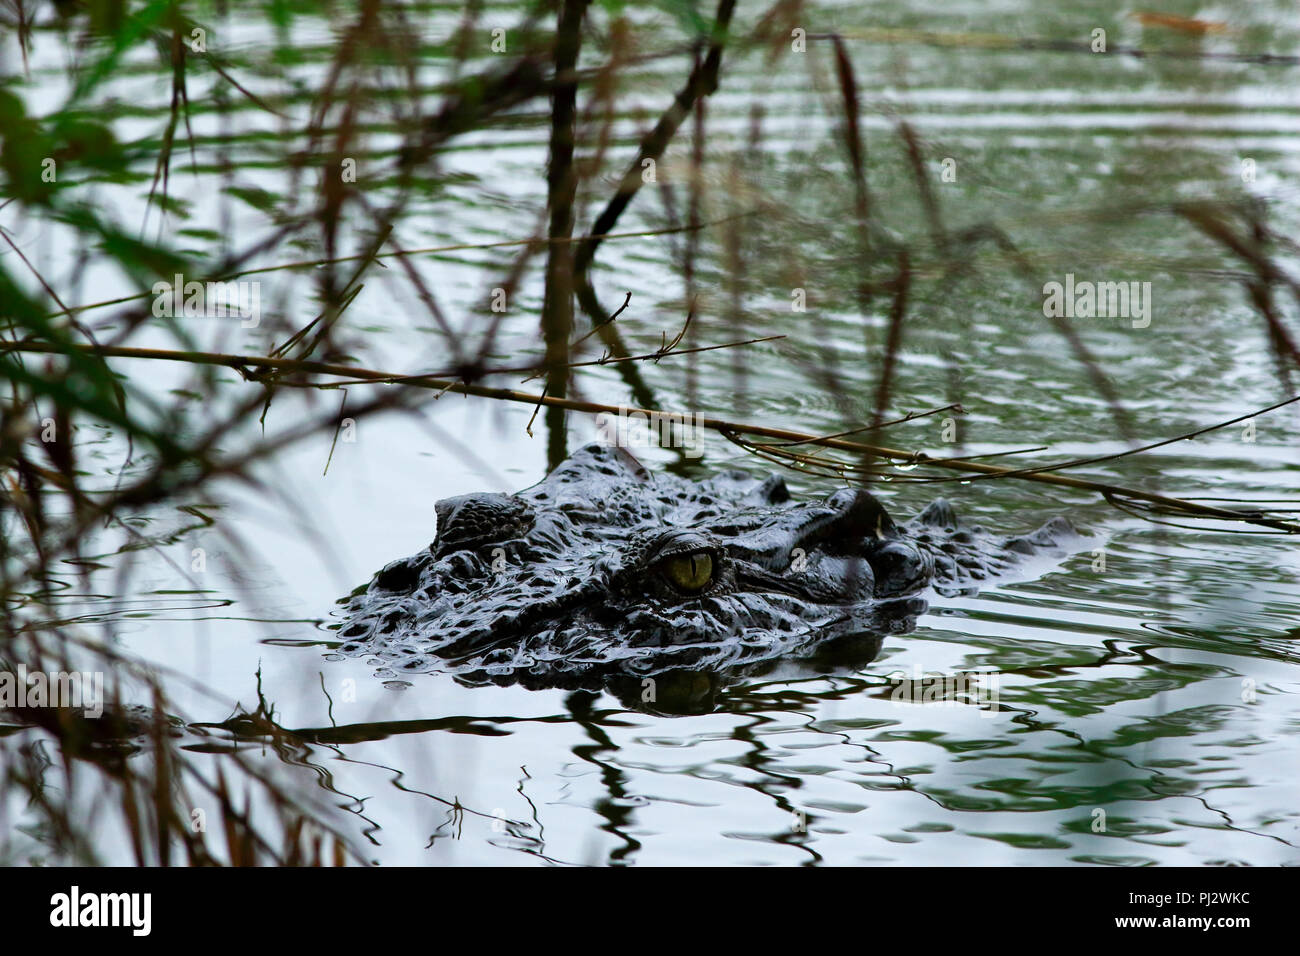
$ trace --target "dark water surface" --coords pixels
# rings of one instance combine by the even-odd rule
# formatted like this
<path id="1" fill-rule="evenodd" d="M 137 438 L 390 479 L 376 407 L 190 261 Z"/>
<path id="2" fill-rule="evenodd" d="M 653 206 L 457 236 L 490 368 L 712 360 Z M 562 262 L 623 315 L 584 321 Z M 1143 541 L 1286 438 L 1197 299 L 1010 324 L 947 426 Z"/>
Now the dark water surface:
<path id="1" fill-rule="evenodd" d="M 386 682 L 363 660 L 331 660 L 334 600 L 433 538 L 435 500 L 476 490 L 517 491 L 545 475 L 545 436 L 525 433 L 533 409 L 447 395 L 415 415 L 366 418 L 332 452 L 326 440 L 289 449 L 259 469 L 260 490 L 231 486 L 139 516 L 130 535 L 115 527 L 85 549 L 101 564 L 88 594 L 69 568 L 55 615 L 165 670 L 177 713 L 215 723 L 265 697 L 281 727 L 312 731 L 292 758 L 247 741 L 245 752 L 324 796 L 366 857 L 387 864 L 1274 864 L 1299 862 L 1300 562 L 1293 539 L 1145 523 L 1085 494 L 1017 481 L 873 487 L 903 517 L 942 493 L 969 519 L 1020 534 L 1061 513 L 1095 537 L 1094 547 L 971 598 L 933 598 L 915 633 L 887 638 L 877 660 L 827 674 L 783 670 L 722 688 L 710 713 L 670 717 L 630 709 L 613 697 L 463 686 L 433 674 Z M 1296 236 L 1300 140 L 1298 68 L 1197 56 L 1228 51 L 1295 53 L 1300 22 L 1283 2 L 1214 7 L 1230 30 L 1199 37 L 1140 23 L 1125 5 L 930 4 L 819 5 L 807 15 L 809 33 L 843 30 L 861 87 L 872 199 L 881 230 L 924 243 L 931 227 L 894 125 L 903 116 L 914 126 L 948 233 L 995 222 L 1027 257 L 1029 278 L 987 244 L 971 245 L 972 274 L 946 279 L 937 257 L 918 264 L 892 407 L 899 414 L 962 400 L 961 454 L 1050 446 L 1036 461 L 1101 455 L 1127 447 L 1096 384 L 1043 314 L 1042 283 L 1066 279 L 1151 282 L 1150 326 L 1115 317 L 1069 320 L 1107 373 L 1141 440 L 1155 442 L 1286 398 L 1263 325 L 1238 280 L 1244 267 L 1168 209 L 1172 201 L 1259 201 L 1274 230 Z M 890 302 L 880 297 L 865 322 L 854 294 L 860 276 L 831 47 L 813 42 L 770 66 L 759 51 L 731 59 L 710 106 L 705 220 L 754 213 L 702 234 L 696 344 L 783 333 L 786 340 L 639 367 L 663 407 L 831 433 L 869 416 Z M 404 247 L 478 246 L 411 258 L 455 322 L 473 328 L 518 249 L 482 246 L 531 236 L 545 199 L 546 123 L 539 108 L 457 142 L 446 172 L 398 226 Z M 294 186 L 264 137 L 285 137 L 253 109 L 214 110 L 202 76 L 192 90 L 196 172 L 186 149 L 171 176 L 186 211 L 163 225 L 209 251 L 266 221 L 239 193 L 255 187 L 283 199 Z M 1295 497 L 1297 413 L 1288 409 L 1138 457 L 1082 467 L 1078 475 L 1177 495 Z M 681 236 L 607 241 L 596 285 L 608 305 L 633 297 L 621 326 L 632 352 L 654 351 L 684 316 Z M 345 319 L 367 367 L 403 372 L 439 367 L 447 353 L 399 268 L 375 269 Z M 228 19 L 241 78 L 301 122 L 310 104 L 292 89 L 319 83 L 335 41 L 324 22 L 293 20 L 294 63 L 263 69 L 275 33 L 254 17 Z M 612 162 L 587 189 L 586 226 L 611 192 L 636 137 L 667 103 L 689 65 L 679 54 L 627 74 Z M 124 69 L 112 118 L 121 138 L 154 137 L 170 94 L 156 61 Z M 992 673 L 999 699 L 900 703 L 891 676 L 973 672 Z M 1167 48 L 1182 55 L 1150 59 L 999 48 L 979 36 L 1086 40 L 1099 25 L 1113 44 Z M 506 365 L 536 349 L 542 278 L 535 269 L 519 292 L 497 352 Z M 63 37 L 38 33 L 25 94 L 38 111 L 61 103 Z M 309 271 L 265 274 L 262 301 L 303 321 L 313 315 Z M 67 277 L 72 255 L 53 224 L 8 222 L 42 268 Z M 225 320 L 200 320 L 193 333 L 217 349 L 261 351 L 266 336 Z M 953 455 L 938 416 L 891 429 L 890 444 Z M 660 165 L 658 180 L 681 215 L 690 169 L 685 138 Z M 632 397 L 611 367 L 579 373 L 580 397 L 617 404 Z M 144 158 L 140 183 L 105 187 L 126 222 L 140 226 L 153 158 Z M 618 227 L 625 231 L 672 226 L 660 194 L 647 187 Z M 138 291 L 91 265 L 72 299 L 86 304 Z M 116 366 L 164 393 L 185 386 L 185 369 L 123 361 Z M 678 42 L 671 16 L 639 13 L 638 39 L 648 51 Z M 104 431 L 87 454 L 110 487 L 123 461 L 118 437 Z M 417 23 L 430 44 L 445 36 L 461 8 L 421 5 Z M 765 466 L 712 435 L 700 468 Z M 828 495 L 836 482 L 790 474 L 797 495 Z M 378 158 L 397 138 L 376 116 L 367 141 Z M 265 265 L 317 257 L 319 249 L 281 248 Z M 573 415 L 570 447 L 594 437 L 592 420 Z M 434 50 L 421 81 L 433 90 L 445 65 Z M 490 5 L 484 23 L 514 24 L 513 7 Z M 819 372 L 829 357 L 843 387 L 836 398 Z M 298 397 L 282 396 L 268 415 L 294 416 Z M 107 861 L 130 860 L 127 845 L 100 847 Z M 806 289 L 808 312 L 790 312 L 793 288 Z M 642 455 L 658 467 L 677 458 L 653 448 Z M 942 159 L 955 160 L 956 182 L 940 178 Z M 9 852 L 40 854 L 14 834 Z M 111 308 L 87 313 L 111 327 Z M 956 38 L 927 44 L 922 30 Z M 338 392 L 305 400 L 337 405 Z"/>

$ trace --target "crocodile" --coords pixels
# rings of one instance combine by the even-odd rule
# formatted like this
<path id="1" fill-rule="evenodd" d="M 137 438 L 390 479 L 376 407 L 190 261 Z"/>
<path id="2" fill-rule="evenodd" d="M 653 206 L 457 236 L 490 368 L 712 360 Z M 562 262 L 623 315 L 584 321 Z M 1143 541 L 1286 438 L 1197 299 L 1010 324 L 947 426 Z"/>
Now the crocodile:
<path id="1" fill-rule="evenodd" d="M 939 498 L 906 523 L 896 523 L 876 497 L 860 488 L 840 488 L 821 501 L 794 501 L 779 474 L 760 479 L 734 469 L 698 481 L 648 470 L 623 448 L 601 443 L 584 446 L 537 484 L 515 494 L 478 493 L 436 501 L 436 538 L 424 551 L 388 565 L 339 603 L 335 655 L 366 658 L 381 679 L 440 671 L 467 685 L 518 684 L 532 688 L 602 688 L 633 693 L 651 677 L 715 691 L 721 675 L 735 675 L 791 658 L 846 656 L 858 666 L 874 658 L 885 635 L 908 632 L 928 606 L 926 595 L 954 595 L 1018 573 L 1031 555 L 1058 557 L 1078 547 L 1079 535 L 1065 519 L 1057 517 L 1027 536 L 1001 537 L 960 522 L 947 502 Z"/>

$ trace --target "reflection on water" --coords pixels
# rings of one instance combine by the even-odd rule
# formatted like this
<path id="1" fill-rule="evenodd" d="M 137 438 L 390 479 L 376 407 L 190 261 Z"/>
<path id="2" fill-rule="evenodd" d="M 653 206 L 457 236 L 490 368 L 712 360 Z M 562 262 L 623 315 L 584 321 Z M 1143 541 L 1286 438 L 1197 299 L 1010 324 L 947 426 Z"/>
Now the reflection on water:
<path id="1" fill-rule="evenodd" d="M 582 864 L 1298 864 L 1300 809 L 1295 757 L 1300 729 L 1300 560 L 1287 540 L 1146 524 L 1075 493 L 1015 482 L 946 485 L 941 491 L 977 521 L 1012 533 L 1063 512 L 1106 542 L 1029 581 L 933 599 L 910 633 L 849 641 L 813 659 L 724 674 L 675 673 L 647 703 L 640 684 L 579 691 L 464 685 L 433 674 L 382 684 L 362 661 L 321 660 L 338 646 L 328 620 L 334 597 L 433 538 L 433 501 L 469 491 L 518 489 L 542 477 L 545 448 L 525 432 L 530 413 L 450 397 L 419 417 L 363 421 L 356 444 L 325 448 L 288 450 L 259 474 L 267 493 L 223 488 L 220 509 L 191 500 L 130 530 L 112 528 L 39 599 L 61 628 L 154 663 L 186 717 L 185 750 L 216 762 L 236 753 L 319 794 L 370 859 L 385 863 Z M 896 114 L 912 120 L 930 162 L 954 157 L 958 176 L 936 188 L 946 230 L 973 268 L 956 274 L 920 262 L 894 390 L 900 412 L 961 400 L 960 454 L 1049 444 L 1064 457 L 1104 455 L 1125 448 L 1104 396 L 1042 314 L 1041 284 L 1066 276 L 1153 282 L 1152 326 L 1082 319 L 1075 331 L 1106 370 L 1142 439 L 1154 440 L 1270 404 L 1281 394 L 1266 336 L 1237 279 L 1240 269 L 1160 206 L 1177 199 L 1259 202 L 1280 234 L 1295 235 L 1300 113 L 1291 66 L 1185 60 L 1105 59 L 876 38 L 848 43 L 869 108 L 863 121 L 881 227 L 911 238 L 934 228 L 894 131 Z M 742 230 L 708 232 L 697 274 L 697 345 L 782 332 L 789 338 L 752 348 L 747 367 L 724 351 L 642 368 L 663 405 L 832 433 L 869 416 L 889 302 L 860 317 L 850 185 L 837 139 L 832 62 L 811 46 L 808 60 L 769 71 L 759 55 L 735 68 L 710 106 L 710 220 L 757 209 Z M 544 191 L 545 125 L 528 113 L 447 157 L 453 185 L 404 227 L 409 248 L 526 238 Z M 1295 414 L 1261 417 L 1249 439 L 1237 429 L 1080 471 L 1083 476 L 1189 495 L 1296 498 Z M 1108 2 L 1067 10 L 935 12 L 921 3 L 826 7 L 822 27 L 1081 37 L 1098 21 L 1114 24 L 1114 43 L 1161 43 L 1162 33 Z M 629 289 L 638 308 L 621 320 L 632 352 L 653 351 L 684 312 L 680 240 L 606 243 L 597 277 L 607 299 Z M 392 269 L 369 284 L 347 313 L 358 329 L 383 333 L 394 370 L 439 365 L 440 350 Z M 448 309 L 469 317 L 512 260 L 505 250 L 470 249 L 419 262 Z M 1295 18 L 1263 6 L 1233 13 L 1235 34 L 1176 38 L 1180 49 L 1295 50 Z M 253 161 L 257 144 L 221 131 L 198 103 L 195 204 L 222 208 L 216 150 Z M 534 346 L 540 285 L 520 287 L 521 320 L 503 327 L 499 350 Z M 999 259 L 975 227 L 993 221 L 1015 238 L 1037 281 Z M 997 703 L 964 690 L 934 689 L 924 676 L 994 675 Z M 630 212 L 627 228 L 669 228 L 679 208 L 649 197 Z M 628 392 L 615 372 L 599 367 L 580 377 L 585 396 L 619 402 Z M 678 79 L 663 63 L 647 64 L 640 78 L 652 112 Z M 919 510 L 933 490 L 885 485 L 880 492 L 902 516 Z M 941 447 L 940 422 L 901 425 L 894 445 Z M 697 468 L 758 468 L 715 439 Z M 660 181 L 682 204 L 686 151 L 664 160 Z M 44 232 L 22 231 L 39 262 L 59 258 Z M 304 63 L 327 63 L 325 35 L 303 38 Z M 0 747 L 7 760 L 35 732 L 5 727 Z M 275 193 L 287 188 L 278 169 L 257 169 L 255 183 Z M 120 456 L 86 457 L 111 486 Z M 640 121 L 620 115 L 616 142 L 626 149 Z M 795 493 L 829 491 L 829 483 L 793 474 Z M 790 317 L 792 288 L 808 290 L 809 312 Z M 591 438 L 591 422 L 572 420 L 573 444 Z M 758 123 L 762 149 L 746 147 Z"/>

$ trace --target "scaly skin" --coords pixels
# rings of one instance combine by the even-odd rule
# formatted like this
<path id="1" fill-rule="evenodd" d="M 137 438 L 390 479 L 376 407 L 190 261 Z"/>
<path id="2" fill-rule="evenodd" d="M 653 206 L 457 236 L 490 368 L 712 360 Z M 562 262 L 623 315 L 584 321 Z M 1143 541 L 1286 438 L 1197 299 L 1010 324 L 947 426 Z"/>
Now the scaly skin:
<path id="1" fill-rule="evenodd" d="M 385 568 L 344 602 L 340 653 L 377 659 L 380 677 L 446 671 L 465 683 L 518 683 L 532 687 L 638 687 L 647 677 L 712 684 L 716 675 L 849 648 L 859 665 L 874 657 L 883 634 L 907 632 L 927 606 L 920 596 L 930 588 L 949 594 L 1013 572 L 1028 554 L 1062 554 L 1078 537 L 1063 519 L 1055 519 L 1029 536 L 1003 539 L 961 525 L 941 499 L 904 526 L 896 525 L 880 503 L 866 491 L 845 489 L 817 502 L 793 502 L 778 475 L 760 481 L 733 470 L 699 482 L 647 471 L 623 451 L 593 444 L 575 453 L 542 482 L 515 495 L 477 494 L 437 502 L 438 538 L 428 549 Z"/>

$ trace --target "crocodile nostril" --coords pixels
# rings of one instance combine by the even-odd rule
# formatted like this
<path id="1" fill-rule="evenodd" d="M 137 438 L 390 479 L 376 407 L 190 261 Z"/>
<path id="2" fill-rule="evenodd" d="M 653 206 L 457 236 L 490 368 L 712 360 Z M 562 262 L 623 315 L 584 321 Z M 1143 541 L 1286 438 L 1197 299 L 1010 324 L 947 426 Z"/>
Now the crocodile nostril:
<path id="1" fill-rule="evenodd" d="M 833 527 L 836 538 L 870 538 L 879 539 L 896 536 L 897 532 L 894 523 L 882 504 L 872 494 L 860 489 L 842 489 L 829 497 L 827 504 L 839 512 Z"/>
<path id="2" fill-rule="evenodd" d="M 790 494 L 782 476 L 773 474 L 763 481 L 749 496 L 769 504 L 778 504 L 790 500 Z"/>
<path id="3" fill-rule="evenodd" d="M 901 540 L 888 542 L 871 553 L 869 561 L 875 574 L 875 585 L 874 596 L 878 598 L 900 596 L 922 589 L 930 583 L 934 575 L 934 560 L 929 553 Z"/>
<path id="4" fill-rule="evenodd" d="M 398 560 L 388 565 L 376 575 L 376 584 L 385 590 L 397 592 L 410 592 L 419 582 L 419 566 L 413 561 Z"/>

